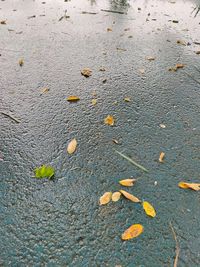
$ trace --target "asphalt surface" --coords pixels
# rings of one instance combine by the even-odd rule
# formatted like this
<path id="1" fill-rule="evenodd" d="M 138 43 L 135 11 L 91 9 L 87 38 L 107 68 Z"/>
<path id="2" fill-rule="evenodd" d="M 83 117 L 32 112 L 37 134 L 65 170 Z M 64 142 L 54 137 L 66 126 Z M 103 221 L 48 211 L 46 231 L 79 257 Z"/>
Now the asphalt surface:
<path id="1" fill-rule="evenodd" d="M 199 94 L 200 86 L 200 56 L 195 53 L 200 50 L 200 15 L 191 12 L 198 2 L 177 0 L 176 3 L 165 1 L 100 1 L 72 0 L 68 2 L 60 1 L 16 1 L 0 1 L 0 21 L 6 20 L 5 24 L 0 24 L 0 94 L 1 98 L 0 107 L 1 146 L 0 151 L 0 266 L 80 266 L 84 267 L 107 266 L 150 267 L 173 266 L 175 256 L 176 244 L 169 225 L 172 224 L 177 236 L 180 248 L 178 266 L 200 267 L 200 192 L 180 189 L 177 184 L 181 181 L 200 182 L 199 173 L 200 123 L 199 114 L 200 98 Z M 143 200 L 149 201 L 156 208 L 157 216 L 152 219 L 145 214 L 140 204 L 134 204 L 125 199 L 99 207 L 99 198 L 105 191 L 115 191 L 121 189 L 117 181 L 130 177 L 139 178 L 134 187 L 127 190 Z M 54 181 L 33 179 L 34 169 L 43 164 L 52 165 L 55 169 Z M 121 235 L 131 224 L 139 223 L 144 226 L 144 233 L 135 239 L 125 242 L 121 240 Z M 123 152 L 148 169 L 150 173 L 146 174 L 115 153 L 114 149 Z M 78 143 L 77 151 L 70 157 L 66 151 L 67 145 L 75 137 Z M 104 118 L 108 115 L 114 116 L 116 122 L 113 127 L 104 124 Z M 80 72 L 85 67 L 92 69 L 92 76 L 86 79 Z M 80 102 L 70 103 L 65 100 L 70 95 L 80 96 Z M 178 63 L 185 64 L 184 68 L 175 72 L 167 70 Z M 158 158 L 161 151 L 165 152 L 164 164 L 159 163 Z M 117 10 L 125 14 L 105 12 L 100 9 Z M 19 123 L 2 113 L 10 114 L 20 121 Z M 24 59 L 24 65 L 20 67 L 18 61 Z M 45 87 L 50 88 L 47 93 L 41 93 Z M 97 105 L 92 105 L 92 99 L 97 99 Z M 125 102 L 124 97 L 129 97 L 131 102 Z M 151 56 L 156 58 L 150 62 L 147 58 Z M 113 143 L 113 139 L 118 140 L 119 144 Z M 88 14 L 84 12 L 92 12 L 98 14 Z M 176 44 L 179 39 L 183 44 Z M 164 123 L 165 129 L 159 126 Z M 103 67 L 106 71 L 99 71 Z"/>

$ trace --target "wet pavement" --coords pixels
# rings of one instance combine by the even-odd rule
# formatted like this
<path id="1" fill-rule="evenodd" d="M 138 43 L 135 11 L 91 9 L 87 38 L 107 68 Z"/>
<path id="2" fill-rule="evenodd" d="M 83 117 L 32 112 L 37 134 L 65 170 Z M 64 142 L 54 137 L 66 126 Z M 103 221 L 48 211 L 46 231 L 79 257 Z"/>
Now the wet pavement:
<path id="1" fill-rule="evenodd" d="M 200 89 L 200 56 L 195 53 L 200 50 L 200 14 L 191 13 L 198 1 L 98 1 L 76 0 L 66 1 L 16 1 L 0 1 L 0 21 L 6 20 L 6 24 L 0 24 L 0 96 L 1 154 L 0 169 L 1 173 L 0 188 L 0 266 L 90 266 L 109 266 L 150 267 L 173 266 L 175 255 L 175 242 L 169 224 L 171 222 L 178 238 L 180 249 L 179 266 L 200 267 L 200 196 L 198 192 L 178 188 L 178 184 L 181 180 L 199 182 L 199 143 L 200 123 L 199 117 Z M 100 207 L 98 203 L 100 196 L 107 191 L 115 191 L 121 189 L 117 181 L 129 177 L 140 178 L 133 188 L 127 191 L 152 203 L 156 209 L 157 215 L 153 220 L 144 214 L 141 205 L 130 203 L 125 199 Z M 33 179 L 34 168 L 44 164 L 51 164 L 56 170 L 54 181 Z M 126 242 L 121 241 L 121 234 L 133 223 L 141 223 L 144 227 L 144 233 L 137 238 Z M 147 175 L 114 152 L 114 148 L 133 158 L 149 170 Z M 77 151 L 70 157 L 66 151 L 67 144 L 72 138 L 76 138 L 78 143 Z M 104 118 L 109 114 L 114 116 L 116 122 L 113 127 L 104 124 Z M 92 76 L 88 78 L 81 76 L 81 70 L 85 67 L 92 68 Z M 80 96 L 80 101 L 76 103 L 67 103 L 66 98 L 70 95 Z M 185 64 L 184 68 L 175 72 L 167 70 L 178 63 Z M 164 164 L 159 164 L 158 158 L 161 151 L 166 153 Z M 117 10 L 124 14 L 105 12 L 100 9 Z M 13 115 L 20 123 L 6 116 L 1 112 Z M 49 92 L 41 94 L 42 88 L 49 88 Z M 21 68 L 18 63 L 21 58 L 25 61 Z M 92 99 L 97 99 L 97 105 L 92 105 Z M 125 102 L 124 97 L 129 97 L 131 101 Z M 156 57 L 150 62 L 146 57 Z M 113 139 L 119 140 L 119 144 L 113 143 Z M 164 123 L 165 129 L 159 126 Z M 99 68 L 106 68 L 103 72 Z"/>

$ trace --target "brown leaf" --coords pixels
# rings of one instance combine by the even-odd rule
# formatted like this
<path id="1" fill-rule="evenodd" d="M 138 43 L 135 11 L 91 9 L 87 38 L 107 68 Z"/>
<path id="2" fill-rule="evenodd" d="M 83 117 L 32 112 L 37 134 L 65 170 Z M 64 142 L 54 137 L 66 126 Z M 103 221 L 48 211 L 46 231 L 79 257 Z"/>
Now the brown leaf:
<path id="1" fill-rule="evenodd" d="M 181 182 L 177 185 L 181 188 L 186 189 L 191 189 L 197 191 L 199 191 L 200 189 L 200 183 L 193 183 Z"/>
<path id="2" fill-rule="evenodd" d="M 161 152 L 159 158 L 159 162 L 162 163 L 163 163 L 163 161 L 165 154 L 164 152 Z"/>
<path id="3" fill-rule="evenodd" d="M 110 202 L 112 196 L 112 192 L 106 192 L 102 195 L 104 196 L 101 196 L 99 201 L 100 203 L 100 205 L 105 205 Z"/>
<path id="4" fill-rule="evenodd" d="M 107 32 L 112 32 L 112 28 L 107 28 Z"/>
<path id="5" fill-rule="evenodd" d="M 22 67 L 24 64 L 24 60 L 22 59 L 19 60 L 19 65 Z"/>
<path id="6" fill-rule="evenodd" d="M 120 191 L 124 197 L 130 200 L 131 200 L 131 201 L 136 203 L 141 202 L 138 198 L 127 192 L 123 190 L 120 190 Z"/>
<path id="7" fill-rule="evenodd" d="M 0 20 L 0 24 L 5 25 L 6 25 L 6 20 L 2 20 L 1 22 Z"/>
<path id="8" fill-rule="evenodd" d="M 122 240 L 128 240 L 134 238 L 138 236 L 142 233 L 144 229 L 142 225 L 140 224 L 135 224 L 131 226 L 122 234 L 122 237 L 121 235 Z"/>
<path id="9" fill-rule="evenodd" d="M 155 57 L 151 56 L 147 56 L 146 59 L 150 61 L 156 60 L 155 59 Z"/>
<path id="10" fill-rule="evenodd" d="M 185 46 L 188 44 L 184 41 L 182 40 L 177 40 L 177 44 L 179 44 Z"/>
<path id="11" fill-rule="evenodd" d="M 111 126 L 114 126 L 115 121 L 113 116 L 109 115 L 104 119 L 104 123 Z"/>
<path id="12" fill-rule="evenodd" d="M 184 67 L 186 65 L 179 63 L 178 63 L 173 67 L 171 67 L 167 70 L 172 71 L 177 71 L 179 69 Z"/>
<path id="13" fill-rule="evenodd" d="M 69 96 L 68 98 L 67 96 L 67 101 L 71 102 L 75 102 L 80 100 L 80 98 L 76 96 Z"/>
<path id="14" fill-rule="evenodd" d="M 88 68 L 84 68 L 83 70 L 82 68 L 81 74 L 86 77 L 88 77 L 92 75 L 92 70 Z"/>
<path id="15" fill-rule="evenodd" d="M 76 150 L 77 146 L 77 142 L 75 138 L 73 139 L 69 142 L 67 149 L 67 151 L 69 154 L 73 154 Z"/>
<path id="16" fill-rule="evenodd" d="M 113 202 L 117 202 L 120 198 L 121 197 L 121 193 L 119 192 L 114 192 L 112 195 L 112 200 Z"/>
<path id="17" fill-rule="evenodd" d="M 128 179 L 120 180 L 119 182 L 121 185 L 129 187 L 133 186 L 136 181 L 136 179 L 134 179 L 130 178 L 132 179 Z"/>

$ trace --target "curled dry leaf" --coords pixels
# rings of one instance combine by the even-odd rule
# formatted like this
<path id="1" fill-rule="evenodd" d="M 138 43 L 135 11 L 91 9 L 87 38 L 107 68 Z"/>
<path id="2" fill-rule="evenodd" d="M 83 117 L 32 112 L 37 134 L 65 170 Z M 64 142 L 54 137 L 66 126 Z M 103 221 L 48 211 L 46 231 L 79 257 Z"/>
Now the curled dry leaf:
<path id="1" fill-rule="evenodd" d="M 132 179 L 128 179 L 120 180 L 119 182 L 122 186 L 126 186 L 129 187 L 133 186 L 136 180 L 137 179 L 134 179 L 130 178 Z"/>
<path id="2" fill-rule="evenodd" d="M 131 226 L 122 234 L 122 237 L 121 235 L 122 240 L 128 240 L 136 237 L 140 235 L 144 230 L 143 226 L 140 224 L 135 224 Z"/>
<path id="3" fill-rule="evenodd" d="M 150 61 L 156 60 L 155 59 L 155 57 L 151 56 L 147 56 L 146 59 Z"/>
<path id="4" fill-rule="evenodd" d="M 67 149 L 67 151 L 69 154 L 73 154 L 76 150 L 77 146 L 77 142 L 75 138 L 73 139 L 69 142 Z"/>
<path id="5" fill-rule="evenodd" d="M 143 208 L 148 216 L 153 217 L 157 216 L 156 215 L 156 212 L 154 208 L 149 202 L 145 201 L 142 203 L 143 207 Z"/>
<path id="6" fill-rule="evenodd" d="M 109 115 L 104 119 L 104 123 L 111 126 L 114 126 L 115 121 L 113 116 Z"/>
<path id="7" fill-rule="evenodd" d="M 127 192 L 123 190 L 120 190 L 120 191 L 124 197 L 130 200 L 131 201 L 136 203 L 141 202 L 138 198 Z"/>
<path id="8" fill-rule="evenodd" d="M 177 71 L 179 69 L 184 67 L 186 65 L 179 63 L 178 63 L 173 67 L 171 67 L 167 70 L 172 71 Z"/>
<path id="9" fill-rule="evenodd" d="M 120 198 L 121 197 L 121 193 L 119 192 L 114 192 L 112 195 L 112 200 L 113 202 L 117 202 Z"/>
<path id="10" fill-rule="evenodd" d="M 186 189 L 191 189 L 197 191 L 199 191 L 200 189 L 200 183 L 193 183 L 181 182 L 177 185 L 181 188 Z"/>
<path id="11" fill-rule="evenodd" d="M 105 192 L 100 198 L 99 203 L 100 201 L 100 205 L 105 205 L 110 202 L 112 196 L 112 192 Z"/>
<path id="12" fill-rule="evenodd" d="M 2 20 L 1 22 L 0 20 L 0 24 L 5 25 L 6 25 L 6 20 Z"/>
<path id="13" fill-rule="evenodd" d="M 92 70 L 88 68 L 84 68 L 83 70 L 82 68 L 81 74 L 86 77 L 88 77 L 92 75 Z"/>
<path id="14" fill-rule="evenodd" d="M 112 28 L 107 28 L 107 32 L 112 32 Z"/>
<path id="15" fill-rule="evenodd" d="M 24 60 L 22 59 L 20 59 L 19 62 L 18 62 L 21 67 L 24 65 Z"/>
<path id="16" fill-rule="evenodd" d="M 69 96 L 68 98 L 67 96 L 67 101 L 71 102 L 75 102 L 80 100 L 80 98 L 76 96 Z"/>
<path id="17" fill-rule="evenodd" d="M 163 160 L 165 155 L 165 153 L 163 152 L 161 152 L 159 158 L 159 162 L 162 163 L 165 161 Z"/>

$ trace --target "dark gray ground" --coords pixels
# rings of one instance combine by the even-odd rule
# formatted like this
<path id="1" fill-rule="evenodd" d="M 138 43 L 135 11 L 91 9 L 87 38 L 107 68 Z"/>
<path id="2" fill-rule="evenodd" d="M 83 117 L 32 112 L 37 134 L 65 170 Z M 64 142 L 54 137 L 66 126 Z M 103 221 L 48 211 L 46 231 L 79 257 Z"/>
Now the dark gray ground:
<path id="1" fill-rule="evenodd" d="M 44 4 L 40 1 L 5 0 L 0 2 L 0 21 L 6 19 L 6 25 L 0 24 L 0 74 L 1 112 L 10 113 L 22 122 L 18 123 L 0 113 L 1 133 L 0 227 L 0 266 L 81 266 L 85 267 L 106 266 L 152 267 L 173 266 L 175 254 L 175 243 L 169 225 L 170 220 L 178 237 L 180 248 L 179 266 L 200 267 L 200 196 L 198 192 L 178 188 L 177 184 L 180 180 L 199 182 L 199 135 L 200 131 L 199 108 L 200 99 L 199 95 L 200 85 L 184 72 L 191 74 L 195 79 L 200 80 L 200 74 L 194 67 L 200 68 L 200 56 L 193 52 L 200 50 L 200 45 L 195 45 L 194 41 L 200 41 L 200 14 L 195 18 L 191 13 L 197 2 L 193 1 L 177 1 L 173 4 L 166 1 L 121 1 L 101 1 L 73 0 L 69 2 L 48 0 Z M 114 191 L 119 189 L 118 180 L 130 177 L 141 178 L 129 191 L 153 204 L 157 211 L 157 217 L 151 219 L 145 215 L 140 205 L 131 203 L 124 199 L 100 208 L 98 203 L 99 197 L 106 191 Z M 55 167 L 56 173 L 54 181 L 32 179 L 34 168 L 42 164 L 50 164 Z M 141 223 L 145 230 L 141 236 L 128 242 L 122 242 L 120 236 L 125 229 L 135 223 Z M 114 148 L 130 156 L 150 170 L 149 174 L 145 174 L 115 153 Z M 73 138 L 78 140 L 78 150 L 72 157 L 66 154 L 67 143 Z M 109 113 L 117 119 L 114 127 L 107 126 L 102 122 Z M 80 75 L 80 70 L 86 66 L 92 69 L 93 75 L 88 79 Z M 177 63 L 184 63 L 187 67 L 176 72 L 169 72 L 168 68 L 173 66 Z M 82 99 L 77 103 L 71 104 L 66 101 L 68 95 L 77 95 Z M 128 14 L 102 13 L 101 8 L 124 11 Z M 160 151 L 167 153 L 164 164 L 157 163 Z M 58 21 L 66 9 L 70 18 Z M 179 38 L 192 45 L 183 46 L 176 43 Z M 41 89 L 47 87 L 51 90 L 41 96 Z M 82 14 L 82 11 L 98 12 L 96 15 Z M 145 56 L 155 56 L 156 60 L 149 62 Z M 18 60 L 24 58 L 24 67 L 19 67 Z M 97 98 L 96 107 L 91 104 L 92 98 Z M 137 69 L 145 68 L 145 74 L 141 75 Z M 131 103 L 124 102 L 124 97 L 130 97 Z M 119 141 L 119 145 L 112 143 L 113 138 Z M 100 72 L 99 67 L 105 67 L 106 72 Z M 166 125 L 165 130 L 160 127 L 161 123 Z M 107 32 L 107 27 L 112 28 L 113 32 Z M 180 23 L 172 23 L 176 19 Z M 127 49 L 123 51 L 116 48 Z"/>

